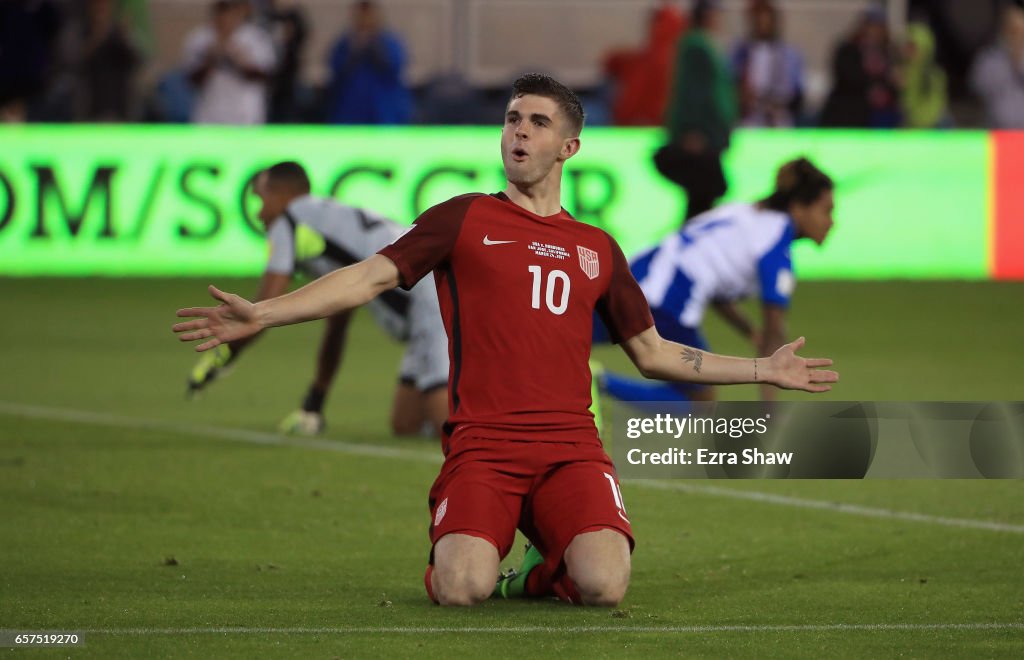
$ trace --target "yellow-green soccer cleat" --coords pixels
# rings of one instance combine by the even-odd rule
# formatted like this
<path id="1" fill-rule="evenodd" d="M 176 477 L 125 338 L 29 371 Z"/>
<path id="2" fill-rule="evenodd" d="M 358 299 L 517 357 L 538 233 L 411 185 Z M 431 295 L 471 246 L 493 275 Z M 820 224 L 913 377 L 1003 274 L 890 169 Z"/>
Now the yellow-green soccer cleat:
<path id="1" fill-rule="evenodd" d="M 302 410 L 297 410 L 287 416 L 279 425 L 279 431 L 285 434 L 305 436 L 313 436 L 320 435 L 324 430 L 326 425 L 323 417 L 320 413 Z"/>
<path id="2" fill-rule="evenodd" d="M 191 398 L 217 378 L 224 375 L 229 371 L 227 367 L 232 361 L 234 356 L 228 344 L 221 344 L 216 347 L 201 354 L 197 362 L 191 371 L 188 378 L 186 396 Z"/>

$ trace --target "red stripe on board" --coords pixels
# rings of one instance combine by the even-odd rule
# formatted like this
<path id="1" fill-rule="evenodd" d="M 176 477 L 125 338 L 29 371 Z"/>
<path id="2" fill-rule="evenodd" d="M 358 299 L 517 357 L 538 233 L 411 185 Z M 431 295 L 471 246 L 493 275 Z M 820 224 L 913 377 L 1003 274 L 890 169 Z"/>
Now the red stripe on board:
<path id="1" fill-rule="evenodd" d="M 992 236 L 993 278 L 998 279 L 1024 279 L 1024 131 L 997 131 L 992 133 L 993 163 L 993 202 L 994 224 Z"/>

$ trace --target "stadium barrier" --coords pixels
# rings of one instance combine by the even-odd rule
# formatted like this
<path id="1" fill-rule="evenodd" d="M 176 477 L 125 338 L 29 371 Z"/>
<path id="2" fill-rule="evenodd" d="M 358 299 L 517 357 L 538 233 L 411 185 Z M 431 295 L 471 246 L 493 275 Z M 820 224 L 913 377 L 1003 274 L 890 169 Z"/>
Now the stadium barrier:
<path id="1" fill-rule="evenodd" d="M 468 191 L 498 191 L 505 185 L 499 157 L 499 131 L 493 127 L 380 127 L 17 126 L 0 128 L 0 275 L 148 275 L 252 275 L 260 273 L 266 251 L 250 185 L 258 170 L 280 160 L 299 160 L 310 170 L 315 192 L 407 222 L 434 203 Z M 777 165 L 801 154 L 811 158 L 836 179 L 836 229 L 822 248 L 797 242 L 793 256 L 801 279 L 919 278 L 1024 279 L 1024 197 L 1016 191 L 1024 176 L 1024 133 L 740 130 L 725 161 L 731 189 L 725 201 L 758 199 L 770 191 Z M 584 133 L 582 152 L 567 165 L 562 202 L 580 220 L 603 227 L 618 239 L 627 255 L 652 244 L 679 225 L 683 207 L 682 193 L 656 173 L 650 158 L 662 139 L 659 129 L 588 128 Z"/>

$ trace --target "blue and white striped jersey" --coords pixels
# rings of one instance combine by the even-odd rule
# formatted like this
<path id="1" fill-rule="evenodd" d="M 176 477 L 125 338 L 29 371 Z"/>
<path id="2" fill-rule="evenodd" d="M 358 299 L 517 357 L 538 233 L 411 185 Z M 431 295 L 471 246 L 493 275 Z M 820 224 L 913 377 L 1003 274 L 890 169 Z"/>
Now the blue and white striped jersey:
<path id="1" fill-rule="evenodd" d="M 759 208 L 749 204 L 730 204 L 712 210 L 693 219 L 681 230 L 670 234 L 658 245 L 631 259 L 631 271 L 639 283 L 651 307 L 678 320 L 682 326 L 699 328 L 707 303 L 717 299 L 735 300 L 758 294 L 763 302 L 787 307 L 795 285 L 789 246 L 795 237 L 795 228 L 788 214 Z"/>

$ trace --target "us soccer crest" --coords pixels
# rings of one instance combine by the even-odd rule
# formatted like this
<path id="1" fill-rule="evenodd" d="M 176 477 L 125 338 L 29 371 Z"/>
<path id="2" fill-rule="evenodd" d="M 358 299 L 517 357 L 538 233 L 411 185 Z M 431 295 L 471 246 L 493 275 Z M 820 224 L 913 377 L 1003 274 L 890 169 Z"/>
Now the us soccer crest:
<path id="1" fill-rule="evenodd" d="M 600 272 L 599 261 L 599 256 L 596 251 L 577 245 L 579 261 L 579 265 L 588 278 L 592 280 L 598 277 Z"/>

